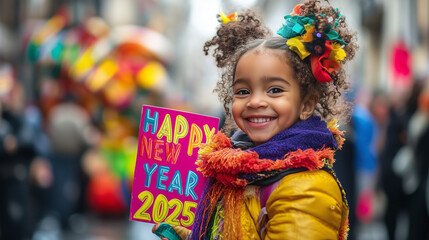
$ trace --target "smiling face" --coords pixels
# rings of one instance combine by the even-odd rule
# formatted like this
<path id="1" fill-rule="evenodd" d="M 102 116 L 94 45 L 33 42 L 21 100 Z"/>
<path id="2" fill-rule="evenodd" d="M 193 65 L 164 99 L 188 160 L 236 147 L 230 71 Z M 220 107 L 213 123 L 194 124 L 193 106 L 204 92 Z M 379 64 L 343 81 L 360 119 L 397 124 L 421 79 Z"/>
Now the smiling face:
<path id="1" fill-rule="evenodd" d="M 237 64 L 234 78 L 233 89 L 234 94 L 232 106 L 232 113 L 234 120 L 239 128 L 243 131 L 258 145 L 267 141 L 278 133 L 290 127 L 301 119 L 304 119 L 310 115 L 314 109 L 314 106 L 301 96 L 300 88 L 295 76 L 294 72 L 287 62 L 286 58 L 281 56 L 281 50 L 264 49 L 258 48 L 246 53 L 242 56 Z"/>

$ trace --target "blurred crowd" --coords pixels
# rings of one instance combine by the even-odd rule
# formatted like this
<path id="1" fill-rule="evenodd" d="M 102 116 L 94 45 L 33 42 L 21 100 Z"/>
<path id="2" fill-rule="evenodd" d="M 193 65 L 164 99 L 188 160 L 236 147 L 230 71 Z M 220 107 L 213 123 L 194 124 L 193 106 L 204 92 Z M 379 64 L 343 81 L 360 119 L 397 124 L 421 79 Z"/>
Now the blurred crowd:
<path id="1" fill-rule="evenodd" d="M 79 227 L 80 215 L 89 212 L 107 215 L 126 217 L 131 185 L 131 177 L 135 159 L 136 142 L 130 129 L 134 126 L 113 112 L 104 111 L 103 124 L 97 124 L 95 119 L 77 101 L 73 96 L 67 96 L 44 115 L 39 107 L 33 104 L 25 104 L 25 96 L 19 83 L 15 82 L 9 93 L 1 98 L 0 139 L 0 235 L 1 239 L 31 239 L 33 235 L 44 231 L 55 232 L 54 239 L 61 239 L 61 230 Z"/>
<path id="2" fill-rule="evenodd" d="M 348 195 L 350 209 L 351 239 L 428 239 L 429 214 L 429 180 L 428 176 L 429 168 L 429 78 L 415 79 L 411 88 L 400 95 L 374 92 L 362 89 L 356 96 L 353 113 L 350 121 L 344 129 L 347 141 L 342 151 L 338 152 L 335 168 L 338 176 Z M 374 222 L 382 222 L 382 235 L 372 236 L 363 234 Z"/>
<path id="3" fill-rule="evenodd" d="M 143 104 L 162 106 L 220 117 L 223 112 L 211 92 L 218 77 L 214 63 L 203 57 L 202 45 L 217 25 L 215 16 L 221 4 L 228 10 L 237 7 L 261 7 L 269 26 L 274 25 L 270 19 L 286 14 L 278 9 L 291 9 L 298 1 L 213 1 L 204 5 L 198 1 L 97 0 L 85 1 L 24 1 L 0 0 L 0 109 L 0 239 L 63 239 L 66 232 L 87 232 L 90 219 L 114 219 L 121 223 L 116 225 L 130 224 L 128 218 L 141 108 Z M 350 239 L 429 239 L 429 77 L 427 48 L 410 49 L 412 45 L 425 46 L 429 38 L 427 21 L 421 21 L 426 32 L 421 34 L 391 30 L 394 23 L 410 32 L 415 21 L 405 20 L 399 24 L 393 20 L 384 22 L 385 29 L 404 38 L 390 44 L 377 42 L 395 38 L 382 36 L 380 19 L 393 15 L 393 7 L 407 5 L 429 7 L 418 0 L 413 0 L 414 5 L 397 0 L 385 5 L 384 15 L 380 13 L 380 1 L 363 0 L 359 1 L 330 1 L 334 4 L 346 4 L 351 16 L 350 22 L 357 27 L 361 44 L 361 54 L 351 70 L 352 92 L 347 96 L 354 104 L 354 111 L 348 122 L 342 125 L 347 141 L 336 157 L 335 170 L 346 192 L 350 207 Z M 150 231 L 137 233 L 136 239 L 152 239 Z M 35 7 L 51 2 L 49 13 Z M 382 59 L 381 54 L 391 50 L 392 59 Z M 415 51 L 419 53 L 413 67 L 409 61 Z M 360 13 L 349 6 L 358 6 L 362 12 L 360 20 L 353 19 Z M 373 74 L 377 68 L 386 70 L 390 74 Z M 372 81 L 379 76 L 384 76 L 383 81 Z M 133 23 L 128 20 L 133 17 L 139 19 Z M 123 239 L 117 236 L 103 239 Z M 213 22 L 206 20 L 211 13 Z"/>
<path id="4" fill-rule="evenodd" d="M 102 19 L 92 14 L 78 19 L 69 5 L 60 5 L 51 17 L 41 22 L 29 21 L 19 40 L 23 46 L 17 50 L 23 57 L 19 58 L 1 55 L 0 63 L 0 239 L 64 239 L 66 232 L 81 232 L 88 228 L 88 214 L 117 217 L 126 222 L 132 184 L 137 145 L 138 129 L 142 104 L 166 106 L 162 90 L 168 80 L 169 44 L 164 36 L 148 28 L 132 25 L 111 27 Z"/>

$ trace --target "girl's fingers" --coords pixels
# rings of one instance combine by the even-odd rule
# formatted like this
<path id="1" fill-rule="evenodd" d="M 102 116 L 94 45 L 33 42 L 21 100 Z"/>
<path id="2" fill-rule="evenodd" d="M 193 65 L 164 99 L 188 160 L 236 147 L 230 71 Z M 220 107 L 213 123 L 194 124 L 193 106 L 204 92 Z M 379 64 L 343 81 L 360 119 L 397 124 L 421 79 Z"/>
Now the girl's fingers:
<path id="1" fill-rule="evenodd" d="M 159 227 L 160 223 L 158 223 L 154 225 L 152 229 L 152 232 L 155 233 L 156 229 Z"/>

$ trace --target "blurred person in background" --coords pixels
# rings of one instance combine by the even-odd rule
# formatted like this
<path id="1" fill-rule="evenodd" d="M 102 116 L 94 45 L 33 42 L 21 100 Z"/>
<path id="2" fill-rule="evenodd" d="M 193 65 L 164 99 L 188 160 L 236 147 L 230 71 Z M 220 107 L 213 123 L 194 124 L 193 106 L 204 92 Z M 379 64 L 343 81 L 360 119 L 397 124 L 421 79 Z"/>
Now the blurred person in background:
<path id="1" fill-rule="evenodd" d="M 397 227 L 398 217 L 402 214 L 406 214 L 410 199 L 408 194 L 412 193 L 415 183 L 414 174 L 409 171 L 404 171 L 406 167 L 402 167 L 405 162 L 401 159 L 403 155 L 399 155 L 400 149 L 407 145 L 408 128 L 410 120 L 417 108 L 417 100 L 422 87 L 421 82 L 415 82 L 407 97 L 403 97 L 399 98 L 393 93 L 390 100 L 389 121 L 387 125 L 384 146 L 381 151 L 380 158 L 380 167 L 379 184 L 383 190 L 386 197 L 386 206 L 384 214 L 384 221 L 387 228 L 389 239 L 395 239 L 395 234 Z M 405 172 L 410 173 L 409 177 L 414 178 L 406 184 L 404 181 L 405 180 L 401 175 L 405 176 Z M 408 186 L 404 189 L 404 184 Z"/>
<path id="2" fill-rule="evenodd" d="M 47 210 L 33 205 L 32 184 L 36 187 L 36 191 L 48 188 L 52 182 L 52 175 L 50 165 L 45 158 L 41 157 L 45 154 L 48 148 L 46 139 L 41 128 L 37 123 L 37 109 L 30 106 L 26 108 L 23 88 L 19 83 L 15 82 L 10 92 L 1 98 L 0 107 L 1 107 L 0 128 L 0 239 L 29 239 L 31 236 L 36 223 L 43 211 Z"/>
<path id="3" fill-rule="evenodd" d="M 426 100 L 429 93 L 429 84 L 425 87 L 424 81 L 420 80 L 414 82 L 413 90 L 411 93 L 409 105 L 411 113 L 408 121 L 406 133 L 406 144 L 399 149 L 393 160 L 393 170 L 401 178 L 401 186 L 407 195 L 409 201 L 407 205 L 409 223 L 408 232 L 408 240 L 428 239 L 428 233 L 429 219 L 428 212 L 424 211 L 426 207 L 425 193 L 426 189 L 429 163 L 429 118 Z M 421 90 L 425 88 L 425 92 Z"/>
<path id="4" fill-rule="evenodd" d="M 370 103 L 369 110 L 375 121 L 377 126 L 378 132 L 378 137 L 376 140 L 376 146 L 375 150 L 378 158 L 384 146 L 385 142 L 386 129 L 389 121 L 389 109 L 390 105 L 389 103 L 388 94 L 384 92 L 379 91 L 375 91 L 372 99 Z"/>
<path id="5" fill-rule="evenodd" d="M 428 220 L 429 212 L 429 150 L 428 152 L 429 146 L 429 76 L 427 76 L 425 81 L 425 87 L 419 98 L 419 114 L 421 114 L 423 118 L 422 120 L 424 127 L 417 144 L 416 153 L 417 169 L 419 170 L 420 184 L 418 188 L 414 198 L 412 200 L 412 204 L 416 202 L 415 208 L 417 211 L 416 213 L 421 215 L 424 219 L 419 223 L 417 223 L 423 231 L 422 236 L 426 236 L 429 240 L 429 236 L 427 226 L 429 226 L 429 218 Z M 427 211 L 423 211 L 424 208 Z M 412 227 L 411 230 L 415 230 Z"/>
<path id="6" fill-rule="evenodd" d="M 375 197 L 378 168 L 378 157 L 380 150 L 380 146 L 383 142 L 383 130 L 387 120 L 388 108 L 386 96 L 381 93 L 377 93 L 372 94 L 370 90 L 364 89 L 359 89 L 356 98 L 356 104 L 350 122 L 344 126 L 345 135 L 347 140 L 343 146 L 343 150 L 336 153 L 337 160 L 335 167 L 336 173 L 342 183 L 345 190 L 348 194 L 348 198 L 350 209 L 350 214 L 349 219 L 351 227 L 348 240 L 359 239 L 359 231 L 357 227 L 360 223 L 369 223 L 375 220 L 376 216 Z"/>
<path id="7" fill-rule="evenodd" d="M 70 228 L 70 217 L 76 213 L 82 213 L 84 210 L 84 196 L 86 179 L 81 166 L 81 158 L 89 144 L 87 135 L 90 124 L 90 116 L 85 110 L 76 103 L 73 96 L 68 95 L 64 101 L 52 108 L 48 114 L 47 125 L 48 136 L 52 144 L 52 150 L 50 157 L 52 164 L 55 182 L 54 181 L 52 192 L 52 212 L 63 228 Z"/>
<path id="8" fill-rule="evenodd" d="M 357 196 L 356 203 L 356 218 L 362 223 L 368 223 L 374 221 L 374 213 L 373 204 L 376 181 L 378 163 L 376 145 L 377 140 L 379 136 L 378 127 L 374 118 L 370 111 L 370 107 L 372 100 L 372 93 L 367 89 L 360 89 L 356 98 L 356 102 L 352 116 L 353 121 L 352 124 L 354 135 L 354 166 L 356 173 L 356 192 Z"/>

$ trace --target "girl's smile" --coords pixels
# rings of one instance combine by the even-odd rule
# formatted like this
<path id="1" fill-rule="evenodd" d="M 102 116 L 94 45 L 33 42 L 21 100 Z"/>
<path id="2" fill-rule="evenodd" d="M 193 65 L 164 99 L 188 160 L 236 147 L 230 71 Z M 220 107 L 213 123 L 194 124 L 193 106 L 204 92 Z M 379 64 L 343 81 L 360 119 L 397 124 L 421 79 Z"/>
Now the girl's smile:
<path id="1" fill-rule="evenodd" d="M 235 73 L 233 86 L 234 95 L 232 107 L 232 115 L 239 128 L 245 132 L 257 145 L 265 142 L 278 133 L 290 127 L 298 121 L 301 113 L 307 110 L 307 101 L 302 100 L 299 86 L 292 68 L 288 64 L 286 58 L 281 56 L 277 50 L 265 49 L 258 48 L 248 52 L 241 57 L 237 65 Z"/>
<path id="2" fill-rule="evenodd" d="M 249 125 L 254 128 L 262 128 L 267 126 L 272 123 L 277 118 L 269 117 L 249 117 L 245 119 L 247 120 Z"/>
<path id="3" fill-rule="evenodd" d="M 270 122 L 274 120 L 276 118 L 266 117 L 250 117 L 245 120 L 247 120 L 252 123 L 261 123 L 259 124 Z"/>

